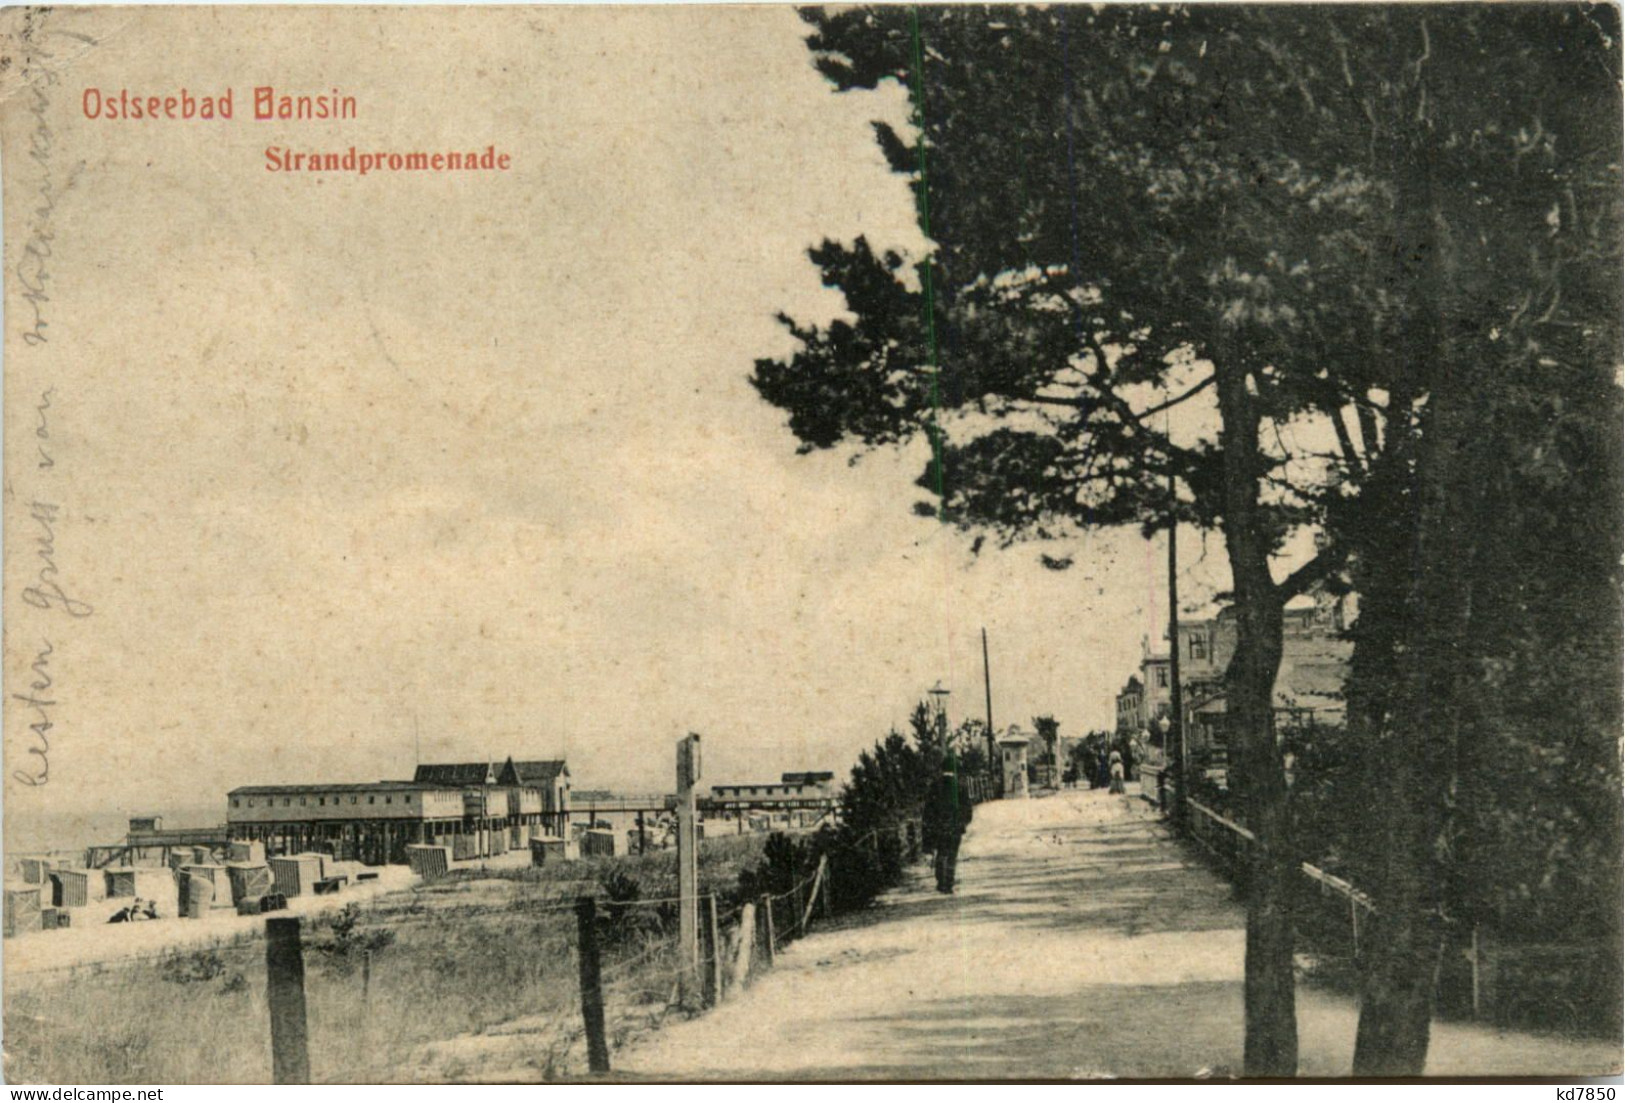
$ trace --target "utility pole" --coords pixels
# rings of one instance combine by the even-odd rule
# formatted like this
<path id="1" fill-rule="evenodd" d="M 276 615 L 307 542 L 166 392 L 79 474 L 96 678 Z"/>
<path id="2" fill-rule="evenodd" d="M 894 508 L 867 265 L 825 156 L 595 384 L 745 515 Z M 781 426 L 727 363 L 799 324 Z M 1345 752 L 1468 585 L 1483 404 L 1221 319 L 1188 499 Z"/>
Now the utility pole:
<path id="1" fill-rule="evenodd" d="M 1187 784 L 1184 741 L 1183 698 L 1180 677 L 1180 644 L 1178 627 L 1177 530 L 1178 521 L 1175 477 L 1171 470 L 1168 477 L 1169 496 L 1168 555 L 1168 596 L 1169 610 L 1168 629 L 1170 652 L 1169 664 L 1170 690 L 1170 725 L 1165 736 L 1165 757 L 1175 782 L 1175 793 L 1170 815 L 1177 831 L 1184 831 L 1186 823 Z"/>
<path id="2" fill-rule="evenodd" d="M 997 758 L 995 733 L 993 721 L 988 643 L 986 630 L 984 626 L 981 630 L 984 664 L 984 679 L 986 715 L 987 768 L 991 778 L 1001 777 Z"/>

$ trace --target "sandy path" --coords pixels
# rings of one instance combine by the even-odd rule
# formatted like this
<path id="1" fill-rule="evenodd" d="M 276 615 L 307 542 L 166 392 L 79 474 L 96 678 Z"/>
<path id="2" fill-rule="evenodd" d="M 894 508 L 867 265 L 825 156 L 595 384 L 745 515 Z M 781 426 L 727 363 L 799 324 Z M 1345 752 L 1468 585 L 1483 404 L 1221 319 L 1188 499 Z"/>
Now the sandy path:
<path id="1" fill-rule="evenodd" d="M 616 1077 L 704 1079 L 1036 1078 L 1228 1076 L 1241 1069 L 1243 916 L 1226 884 L 1181 851 L 1140 800 L 1084 791 L 981 806 L 963 847 L 959 894 L 940 897 L 919 876 L 860 919 L 830 926 L 783 951 L 777 967 L 737 998 L 699 1019 L 673 1024 L 614 1056 Z M 1435 1075 L 1600 1074 L 1618 1071 L 1620 1051 L 1610 1045 L 1436 1023 L 1428 1072 Z M 1354 1002 L 1303 986 L 1298 997 L 1303 1076 L 1341 1076 L 1349 1073 L 1356 1019 Z"/>

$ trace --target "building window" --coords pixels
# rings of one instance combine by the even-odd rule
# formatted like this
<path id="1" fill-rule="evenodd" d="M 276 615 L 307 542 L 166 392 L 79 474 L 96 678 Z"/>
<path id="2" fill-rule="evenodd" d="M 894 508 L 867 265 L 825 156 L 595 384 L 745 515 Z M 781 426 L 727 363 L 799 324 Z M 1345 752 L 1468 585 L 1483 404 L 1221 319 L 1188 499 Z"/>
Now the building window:
<path id="1" fill-rule="evenodd" d="M 1159 667 L 1156 672 L 1156 683 L 1159 688 L 1167 688 L 1168 684 L 1168 669 Z"/>
<path id="2" fill-rule="evenodd" d="M 299 797 L 299 806 L 304 807 L 306 806 L 306 797 Z"/>
<path id="3" fill-rule="evenodd" d="M 369 805 L 375 803 L 376 798 L 372 795 L 369 795 L 368 801 Z"/>
<path id="4" fill-rule="evenodd" d="M 386 804 L 392 804 L 392 796 L 386 796 L 385 801 Z"/>
<path id="5" fill-rule="evenodd" d="M 1194 660 L 1205 660 L 1206 656 L 1206 652 L 1205 641 L 1202 637 L 1193 635 L 1189 641 L 1190 657 Z"/>
<path id="6" fill-rule="evenodd" d="M 255 807 L 255 802 L 253 798 L 249 798 L 247 802 L 247 807 L 251 808 Z"/>
<path id="7" fill-rule="evenodd" d="M 291 802 L 291 798 L 284 797 L 283 806 L 286 807 L 290 806 Z"/>
<path id="8" fill-rule="evenodd" d="M 350 803 L 353 805 L 358 803 L 358 798 L 353 794 L 350 798 Z"/>
<path id="9" fill-rule="evenodd" d="M 409 794 L 403 797 L 405 803 L 410 804 L 412 800 L 411 794 L 410 796 Z"/>
<path id="10" fill-rule="evenodd" d="M 234 808 L 240 807 L 238 798 L 233 798 L 231 801 L 231 806 Z"/>
<path id="11" fill-rule="evenodd" d="M 318 806 L 325 806 L 325 797 L 318 797 Z"/>

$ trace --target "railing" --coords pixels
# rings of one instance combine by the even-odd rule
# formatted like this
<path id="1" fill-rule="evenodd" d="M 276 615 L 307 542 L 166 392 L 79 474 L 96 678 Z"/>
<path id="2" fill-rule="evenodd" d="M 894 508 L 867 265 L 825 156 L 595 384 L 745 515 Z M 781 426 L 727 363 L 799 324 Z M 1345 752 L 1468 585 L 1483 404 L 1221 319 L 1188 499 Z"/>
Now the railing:
<path id="1" fill-rule="evenodd" d="M 1598 943 L 1549 944 L 1501 943 L 1486 929 L 1476 924 L 1447 931 L 1450 948 L 1440 977 L 1441 994 L 1448 985 L 1461 992 L 1452 1002 L 1471 1017 L 1505 1023 L 1520 1015 L 1519 1003 L 1573 1004 L 1584 1001 L 1575 994 L 1586 986 L 1585 973 L 1607 960 L 1608 947 Z M 1358 886 L 1307 861 L 1298 865 L 1303 876 L 1294 895 L 1294 916 L 1300 938 L 1320 955 L 1356 964 L 1379 906 Z M 1187 798 L 1189 836 L 1235 885 L 1246 885 L 1251 848 L 1257 844 L 1257 836 L 1244 825 L 1195 800 Z M 1585 1019 L 1586 1010 L 1571 1006 L 1576 1022 Z M 1545 986 L 1544 994 L 1530 995 L 1530 986 Z M 1550 1013 L 1550 1006 L 1534 1013 L 1536 1020 Z"/>
<path id="2" fill-rule="evenodd" d="M 1358 958 L 1362 926 L 1369 926 L 1368 917 L 1377 910 L 1370 897 L 1349 882 L 1307 862 L 1302 862 L 1299 867 L 1306 881 L 1300 884 L 1298 915 L 1299 923 L 1323 951 L 1354 959 Z M 1233 881 L 1244 885 L 1250 849 L 1258 842 L 1255 833 L 1243 825 L 1194 799 L 1187 799 L 1186 804 L 1193 814 L 1188 819 L 1192 839 L 1218 860 Z"/>

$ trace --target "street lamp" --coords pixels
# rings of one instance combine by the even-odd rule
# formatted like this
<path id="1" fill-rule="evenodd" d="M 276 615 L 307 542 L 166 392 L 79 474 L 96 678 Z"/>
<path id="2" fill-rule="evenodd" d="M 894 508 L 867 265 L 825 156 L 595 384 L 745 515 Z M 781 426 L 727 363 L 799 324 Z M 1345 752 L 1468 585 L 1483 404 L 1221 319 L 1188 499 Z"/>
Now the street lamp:
<path id="1" fill-rule="evenodd" d="M 1175 809 L 1182 808 L 1187 795 L 1189 774 L 1186 754 L 1184 724 L 1180 724 L 1176 727 L 1172 716 L 1162 716 L 1156 720 L 1162 736 L 1164 769 L 1163 776 L 1173 773 L 1172 786 L 1175 793 Z"/>
<path id="2" fill-rule="evenodd" d="M 943 687 L 940 678 L 927 694 L 932 697 L 939 737 L 945 748 L 947 741 L 947 724 L 946 701 L 951 691 Z"/>

